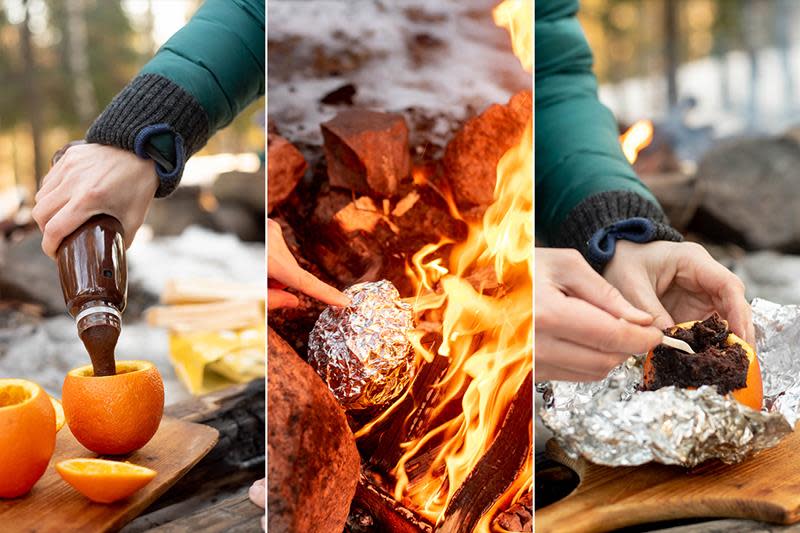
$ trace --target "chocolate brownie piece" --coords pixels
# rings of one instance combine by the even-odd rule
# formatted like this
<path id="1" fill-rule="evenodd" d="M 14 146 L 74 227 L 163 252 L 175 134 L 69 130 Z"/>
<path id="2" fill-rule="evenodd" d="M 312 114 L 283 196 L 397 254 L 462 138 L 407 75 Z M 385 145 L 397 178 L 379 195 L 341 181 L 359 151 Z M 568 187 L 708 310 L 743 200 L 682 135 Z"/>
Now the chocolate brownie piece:
<path id="1" fill-rule="evenodd" d="M 655 348 L 651 360 L 653 371 L 653 380 L 646 386 L 646 390 L 653 390 L 672 385 L 683 388 L 715 385 L 720 394 L 726 394 L 732 391 L 746 386 L 749 361 L 746 351 L 738 344 L 727 345 L 726 340 L 729 333 L 727 324 L 715 313 L 706 320 L 696 323 L 690 329 L 676 328 L 668 328 L 664 333 L 670 336 L 687 342 L 696 353 L 689 354 L 662 344 Z"/>

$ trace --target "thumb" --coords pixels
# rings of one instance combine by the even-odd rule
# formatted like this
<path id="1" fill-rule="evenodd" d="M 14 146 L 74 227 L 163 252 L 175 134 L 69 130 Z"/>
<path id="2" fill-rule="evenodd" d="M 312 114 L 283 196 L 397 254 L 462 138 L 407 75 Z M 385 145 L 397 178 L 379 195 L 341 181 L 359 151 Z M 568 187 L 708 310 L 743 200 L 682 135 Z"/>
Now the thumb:
<path id="1" fill-rule="evenodd" d="M 267 301 L 269 310 L 284 307 L 297 307 L 299 304 L 299 299 L 294 295 L 288 292 L 281 290 L 269 288 Z"/>

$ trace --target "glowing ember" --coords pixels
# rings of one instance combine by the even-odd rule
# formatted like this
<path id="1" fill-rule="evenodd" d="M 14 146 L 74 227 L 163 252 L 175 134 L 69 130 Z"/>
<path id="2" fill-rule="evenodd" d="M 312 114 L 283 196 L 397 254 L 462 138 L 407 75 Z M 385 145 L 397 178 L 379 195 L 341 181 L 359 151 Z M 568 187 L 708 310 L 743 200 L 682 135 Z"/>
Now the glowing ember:
<path id="1" fill-rule="evenodd" d="M 649 120 L 640 120 L 635 123 L 624 133 L 620 136 L 620 140 L 624 154 L 630 163 L 632 164 L 637 160 L 639 152 L 646 147 L 652 142 L 654 130 L 653 123 Z"/>
<path id="2" fill-rule="evenodd" d="M 438 402 L 432 409 L 430 420 L 440 420 L 451 401 L 460 401 L 461 410 L 458 414 L 435 426 L 420 438 L 403 444 L 405 452 L 393 471 L 396 481 L 394 497 L 434 523 L 442 520 L 449 501 L 493 442 L 517 391 L 533 370 L 532 336 L 533 214 L 533 153 L 531 120 L 517 145 L 507 151 L 498 163 L 494 200 L 485 213 L 481 223 L 471 224 L 466 242 L 453 245 L 449 240 L 427 245 L 416 253 L 408 270 L 419 291 L 413 308 L 417 315 L 434 316 L 441 321 L 441 342 L 436 353 L 451 359 L 447 373 L 437 386 L 441 389 Z M 494 10 L 495 22 L 510 29 L 515 53 L 528 72 L 532 66 L 532 0 L 506 0 Z M 504 494 L 482 518 L 475 531 L 488 532 L 493 516 L 531 488 L 533 459 L 529 453 L 521 473 Z M 436 455 L 423 474 L 410 477 L 405 466 L 422 451 Z M 436 357 L 421 341 L 421 333 L 411 340 L 419 356 L 430 362 Z M 454 246 L 446 262 L 436 253 L 449 244 Z M 426 182 L 423 173 L 414 172 L 415 183 Z M 369 431 L 373 424 L 361 430 L 359 436 Z M 399 402 L 382 415 L 387 416 Z M 518 437 L 531 439 L 530 433 Z"/>

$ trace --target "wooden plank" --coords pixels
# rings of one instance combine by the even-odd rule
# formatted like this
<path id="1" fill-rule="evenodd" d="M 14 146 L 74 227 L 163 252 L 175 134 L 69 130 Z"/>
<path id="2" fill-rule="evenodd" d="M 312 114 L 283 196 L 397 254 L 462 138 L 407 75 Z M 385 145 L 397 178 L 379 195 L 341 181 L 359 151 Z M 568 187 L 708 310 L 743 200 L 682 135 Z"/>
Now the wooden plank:
<path id="1" fill-rule="evenodd" d="M 260 530 L 259 523 L 264 514 L 264 510 L 256 506 L 249 499 L 247 486 L 235 494 L 210 505 L 187 514 L 182 517 L 164 524 L 146 529 L 146 531 L 162 533 L 251 533 Z"/>
<path id="2" fill-rule="evenodd" d="M 77 492 L 60 478 L 52 465 L 67 458 L 98 457 L 80 445 L 66 426 L 59 432 L 55 453 L 50 466 L 28 496 L 18 499 L 0 501 L 0 524 L 14 524 L 15 530 L 30 533 L 59 533 L 67 531 L 88 531 L 99 533 L 117 530 L 137 515 L 161 495 L 210 451 L 218 440 L 218 431 L 210 427 L 165 417 L 153 439 L 143 448 L 121 459 L 156 470 L 158 474 L 152 482 L 126 500 L 108 505 L 93 503 Z"/>
<path id="3" fill-rule="evenodd" d="M 169 406 L 165 411 L 172 416 L 210 425 L 220 432 L 219 441 L 212 451 L 189 472 L 141 515 L 123 528 L 122 533 L 140 533 L 192 516 L 224 499 L 234 505 L 233 499 L 242 491 L 246 491 L 255 480 L 265 477 L 265 381 L 259 378 L 246 385 L 238 385 Z M 259 530 L 258 520 L 250 520 L 252 531 Z M 202 522 L 197 522 L 196 526 L 202 526 Z"/>
<path id="4" fill-rule="evenodd" d="M 794 431 L 773 448 L 761 452 L 737 465 L 726 465 L 720 462 L 707 462 L 693 469 L 651 463 L 635 467 L 606 467 L 568 458 L 552 440 L 548 444 L 548 454 L 554 459 L 572 468 L 581 479 L 579 486 L 571 495 L 536 512 L 536 531 L 579 532 L 602 532 L 624 527 L 653 522 L 700 517 L 744 518 L 784 524 L 800 521 L 800 432 Z"/>

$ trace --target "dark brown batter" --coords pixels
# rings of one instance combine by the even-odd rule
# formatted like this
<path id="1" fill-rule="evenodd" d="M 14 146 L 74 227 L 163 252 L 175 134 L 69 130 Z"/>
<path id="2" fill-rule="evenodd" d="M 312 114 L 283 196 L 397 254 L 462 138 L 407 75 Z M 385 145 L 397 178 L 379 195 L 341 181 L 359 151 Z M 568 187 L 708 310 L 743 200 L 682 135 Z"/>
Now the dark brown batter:
<path id="1" fill-rule="evenodd" d="M 115 361 L 115 349 L 120 332 L 120 329 L 110 325 L 97 325 L 89 328 L 80 333 L 80 337 L 91 359 L 95 376 L 108 376 L 116 374 Z"/>

